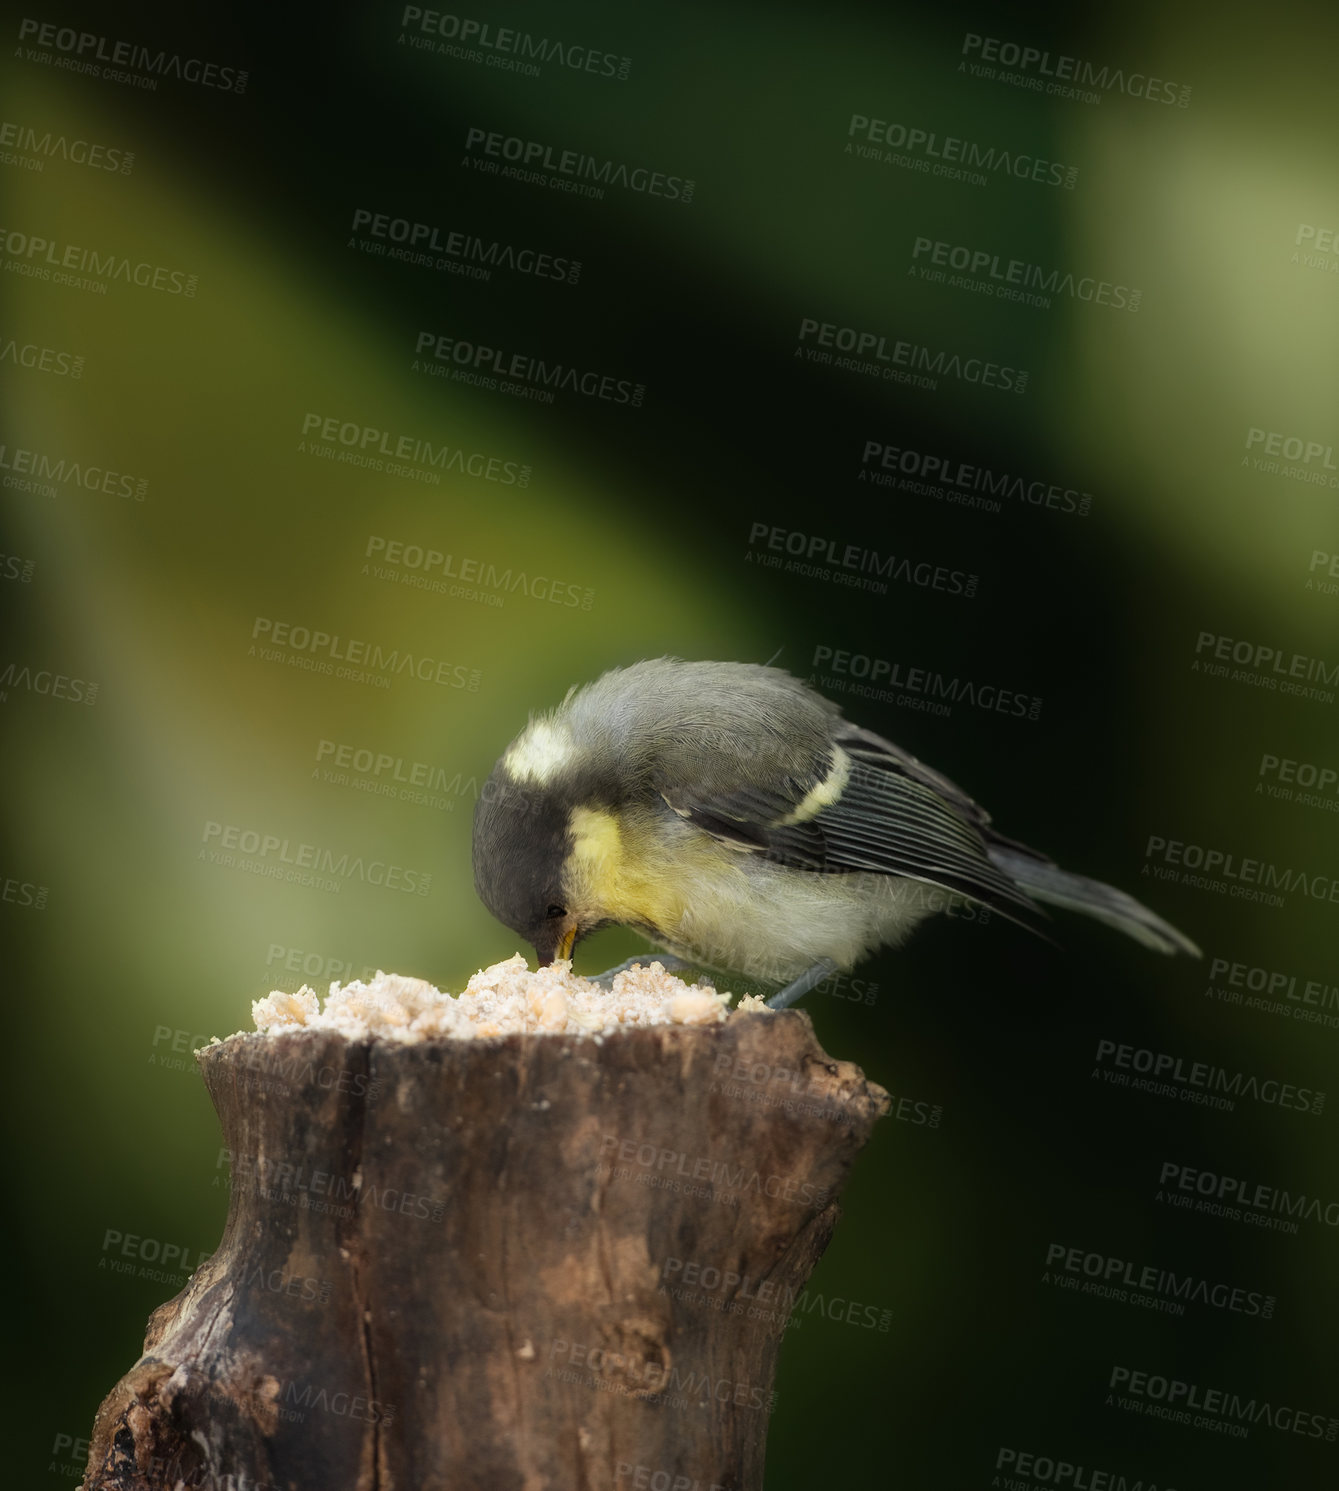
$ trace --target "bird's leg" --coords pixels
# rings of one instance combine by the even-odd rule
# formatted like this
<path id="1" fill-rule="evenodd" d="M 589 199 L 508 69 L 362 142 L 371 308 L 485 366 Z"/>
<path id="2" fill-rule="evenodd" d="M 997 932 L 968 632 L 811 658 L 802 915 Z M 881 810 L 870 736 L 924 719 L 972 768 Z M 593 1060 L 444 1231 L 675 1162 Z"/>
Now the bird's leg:
<path id="1" fill-rule="evenodd" d="M 766 1000 L 768 1007 L 775 1009 L 783 1009 L 791 1006 L 817 985 L 837 971 L 837 964 L 832 959 L 822 958 L 788 985 Z"/>
<path id="2" fill-rule="evenodd" d="M 618 965 L 590 978 L 590 981 L 607 990 L 611 989 L 615 976 L 636 966 L 648 967 L 653 962 L 659 962 L 667 972 L 676 973 L 695 967 L 692 963 L 671 954 L 655 951 L 628 958 Z M 703 974 L 699 981 L 709 987 L 714 987 L 709 975 Z"/>

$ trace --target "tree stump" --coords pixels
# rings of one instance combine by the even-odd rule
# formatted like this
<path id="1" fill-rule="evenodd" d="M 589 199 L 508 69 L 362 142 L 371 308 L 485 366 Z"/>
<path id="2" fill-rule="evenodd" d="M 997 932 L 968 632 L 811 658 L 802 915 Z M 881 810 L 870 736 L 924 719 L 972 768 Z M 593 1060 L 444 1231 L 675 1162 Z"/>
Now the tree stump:
<path id="1" fill-rule="evenodd" d="M 651 1487 L 760 1489 L 776 1355 L 790 1306 L 826 1246 L 838 1214 L 836 1195 L 889 1097 L 851 1065 L 824 1055 L 805 1012 L 740 1013 L 712 1026 L 625 1027 L 599 1041 L 551 1034 L 404 1044 L 313 1030 L 237 1036 L 197 1053 L 223 1131 L 220 1176 L 231 1166 L 231 1200 L 220 1248 L 149 1321 L 143 1355 L 105 1399 L 94 1423 L 85 1491 L 589 1491 Z"/>

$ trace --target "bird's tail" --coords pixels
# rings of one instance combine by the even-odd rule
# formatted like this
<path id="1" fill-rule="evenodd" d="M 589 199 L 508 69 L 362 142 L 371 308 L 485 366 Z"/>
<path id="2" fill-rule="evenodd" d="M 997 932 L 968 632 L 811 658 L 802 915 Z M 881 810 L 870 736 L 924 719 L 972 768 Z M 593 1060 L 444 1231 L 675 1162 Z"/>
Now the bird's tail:
<path id="1" fill-rule="evenodd" d="M 989 858 L 1033 898 L 1089 915 L 1125 933 L 1146 946 L 1166 954 L 1181 952 L 1200 957 L 1200 949 L 1175 928 L 1123 891 L 1098 881 L 1062 870 L 1048 861 L 1000 844 L 989 844 Z"/>

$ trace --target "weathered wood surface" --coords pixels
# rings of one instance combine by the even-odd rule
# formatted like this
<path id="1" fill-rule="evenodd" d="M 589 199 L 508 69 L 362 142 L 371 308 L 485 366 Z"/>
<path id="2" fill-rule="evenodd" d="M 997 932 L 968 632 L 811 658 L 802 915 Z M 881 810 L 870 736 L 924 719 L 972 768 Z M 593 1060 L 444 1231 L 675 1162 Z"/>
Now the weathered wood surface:
<path id="1" fill-rule="evenodd" d="M 182 1292 L 152 1314 L 142 1357 L 108 1395 L 97 1415 L 83 1491 L 550 1491 L 670 1485 L 750 1491 L 760 1487 L 777 1349 L 787 1311 L 830 1238 L 846 1173 L 889 1100 L 853 1066 L 825 1056 L 803 1011 L 736 1015 L 720 1026 L 627 1028 L 599 1042 L 555 1035 L 401 1045 L 313 1031 L 235 1037 L 198 1054 L 231 1160 L 232 1194 L 221 1245 Z"/>

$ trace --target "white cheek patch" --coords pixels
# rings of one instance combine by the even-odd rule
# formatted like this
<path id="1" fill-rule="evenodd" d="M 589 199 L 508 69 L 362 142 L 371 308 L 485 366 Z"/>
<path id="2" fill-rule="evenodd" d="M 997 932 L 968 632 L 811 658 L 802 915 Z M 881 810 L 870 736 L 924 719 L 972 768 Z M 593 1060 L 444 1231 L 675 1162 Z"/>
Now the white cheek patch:
<path id="1" fill-rule="evenodd" d="M 573 759 L 574 751 L 572 741 L 566 732 L 545 721 L 540 721 L 533 724 L 516 740 L 503 757 L 503 766 L 514 780 L 539 785 L 546 785 L 561 768 Z"/>

